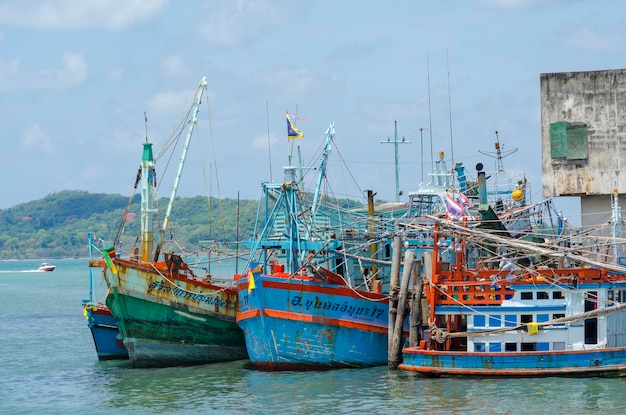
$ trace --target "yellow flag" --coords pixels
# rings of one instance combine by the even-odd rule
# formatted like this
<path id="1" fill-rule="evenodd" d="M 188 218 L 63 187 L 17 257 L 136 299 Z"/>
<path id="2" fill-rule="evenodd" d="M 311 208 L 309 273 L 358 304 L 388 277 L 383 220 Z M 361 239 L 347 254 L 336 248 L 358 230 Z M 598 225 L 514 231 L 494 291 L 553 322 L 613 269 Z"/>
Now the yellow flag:
<path id="1" fill-rule="evenodd" d="M 104 257 L 106 263 L 109 269 L 111 269 L 112 273 L 116 275 L 117 275 L 117 269 L 115 265 L 112 260 L 109 252 L 115 252 L 113 248 L 109 248 L 108 250 L 100 250 L 100 251 Z"/>
<path id="2" fill-rule="evenodd" d="M 538 334 L 538 323 L 536 322 L 528 322 L 527 325 L 529 335 L 534 335 Z"/>
<path id="3" fill-rule="evenodd" d="M 250 271 L 249 274 L 249 282 L 248 291 L 249 295 L 255 288 L 255 285 L 254 276 L 252 271 Z"/>

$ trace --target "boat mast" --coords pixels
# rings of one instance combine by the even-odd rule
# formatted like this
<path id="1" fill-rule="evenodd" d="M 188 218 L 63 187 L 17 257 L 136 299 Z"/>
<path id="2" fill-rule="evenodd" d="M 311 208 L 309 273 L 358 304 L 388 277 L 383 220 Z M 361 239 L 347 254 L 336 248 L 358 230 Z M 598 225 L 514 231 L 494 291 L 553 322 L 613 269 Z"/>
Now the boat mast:
<path id="1" fill-rule="evenodd" d="M 152 254 L 154 241 L 153 236 L 153 216 L 155 212 L 154 208 L 153 193 L 153 188 L 155 184 L 154 162 L 152 148 L 152 143 L 145 142 L 144 146 L 141 164 L 141 209 L 140 214 L 141 226 L 140 257 L 141 261 L 150 261 L 150 255 Z"/>
<path id="2" fill-rule="evenodd" d="M 170 198 L 159 237 L 159 243 L 155 252 L 154 258 L 155 262 L 158 258 L 165 234 L 168 225 L 173 203 L 176 196 L 185 161 L 193 131 L 197 123 L 197 116 L 203 93 L 207 85 L 206 77 L 203 77 L 198 87 L 192 110 L 192 116 L 189 122 L 186 139 L 183 146 L 183 150 L 175 180 Z"/>
<path id="3" fill-rule="evenodd" d="M 89 294 L 89 298 L 88 302 L 91 303 L 94 301 L 94 286 L 93 269 L 91 266 L 89 269 L 90 273 Z M 92 260 L 93 258 L 93 233 L 89 231 L 88 235 L 89 251 L 89 259 Z M 83 303 L 87 302 L 84 299 Z"/>
<path id="4" fill-rule="evenodd" d="M 322 159 L 319 173 L 314 196 L 313 201 L 311 212 L 312 212 L 312 217 L 313 219 L 319 207 L 319 199 L 323 180 L 326 175 L 326 170 L 327 160 L 331 150 L 331 141 L 333 140 L 335 133 L 334 126 L 334 122 L 331 122 L 330 126 L 326 131 L 326 140 L 324 150 L 322 155 Z"/>

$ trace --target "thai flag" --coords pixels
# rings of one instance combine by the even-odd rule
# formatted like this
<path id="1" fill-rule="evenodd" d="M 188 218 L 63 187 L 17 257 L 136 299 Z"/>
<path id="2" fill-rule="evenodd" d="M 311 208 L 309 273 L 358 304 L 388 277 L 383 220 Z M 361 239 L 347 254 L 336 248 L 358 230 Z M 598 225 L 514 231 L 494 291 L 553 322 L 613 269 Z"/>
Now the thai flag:
<path id="1" fill-rule="evenodd" d="M 455 200 L 453 196 L 450 192 L 446 192 L 446 198 L 445 202 L 448 215 L 454 217 L 459 217 L 463 215 L 464 211 L 463 207 L 460 203 Z"/>
<path id="2" fill-rule="evenodd" d="M 459 194 L 461 201 L 462 202 L 464 206 L 469 207 L 471 206 L 471 202 L 470 200 L 464 193 L 460 192 Z"/>

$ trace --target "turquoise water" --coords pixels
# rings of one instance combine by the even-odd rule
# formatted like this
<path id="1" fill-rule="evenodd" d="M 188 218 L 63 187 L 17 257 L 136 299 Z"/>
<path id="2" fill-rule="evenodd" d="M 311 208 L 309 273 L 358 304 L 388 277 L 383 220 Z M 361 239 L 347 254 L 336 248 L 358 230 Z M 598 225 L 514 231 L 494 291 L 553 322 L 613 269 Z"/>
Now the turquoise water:
<path id="1" fill-rule="evenodd" d="M 99 362 L 88 327 L 82 315 L 82 299 L 88 297 L 89 291 L 87 260 L 56 260 L 57 269 L 52 273 L 34 272 L 40 261 L 0 262 L 0 414 L 7 414 L 259 414 L 486 414 L 571 414 L 626 413 L 626 379 L 426 379 L 401 371 L 388 371 L 386 367 L 339 371 L 268 373 L 248 369 L 246 361 L 190 367 L 155 369 L 131 369 L 125 361 Z M 96 294 L 103 295 L 104 288 L 100 283 L 96 288 Z"/>

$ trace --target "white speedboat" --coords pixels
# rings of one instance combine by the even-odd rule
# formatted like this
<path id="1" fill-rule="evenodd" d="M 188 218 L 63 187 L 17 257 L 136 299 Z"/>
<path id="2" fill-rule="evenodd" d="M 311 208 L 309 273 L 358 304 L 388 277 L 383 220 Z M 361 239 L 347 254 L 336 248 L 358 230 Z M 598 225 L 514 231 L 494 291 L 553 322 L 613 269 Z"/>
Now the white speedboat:
<path id="1" fill-rule="evenodd" d="M 40 271 L 54 271 L 56 267 L 57 266 L 47 263 L 41 263 L 38 269 Z"/>

